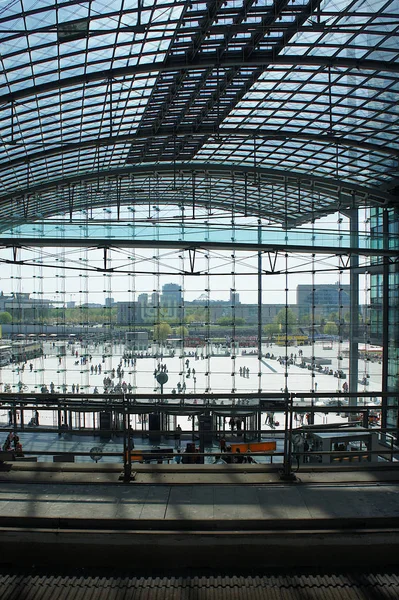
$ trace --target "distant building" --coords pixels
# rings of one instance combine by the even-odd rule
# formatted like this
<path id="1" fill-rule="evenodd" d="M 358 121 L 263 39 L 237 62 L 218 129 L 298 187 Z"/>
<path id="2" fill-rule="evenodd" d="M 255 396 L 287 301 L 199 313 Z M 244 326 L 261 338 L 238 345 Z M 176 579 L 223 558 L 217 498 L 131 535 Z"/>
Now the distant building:
<path id="1" fill-rule="evenodd" d="M 150 301 L 150 305 L 155 308 L 159 306 L 160 304 L 160 296 L 159 292 L 153 292 L 151 295 Z"/>
<path id="2" fill-rule="evenodd" d="M 257 325 L 259 318 L 258 304 L 240 304 L 236 305 L 224 302 L 219 303 L 215 302 L 210 305 L 209 308 L 210 319 L 211 323 L 216 323 L 220 318 L 227 317 L 236 318 L 244 319 L 246 325 Z M 282 304 L 262 304 L 262 325 L 272 323 L 279 312 L 279 311 L 286 306 Z M 291 306 L 290 306 L 290 308 L 296 308 Z"/>
<path id="3" fill-rule="evenodd" d="M 162 288 L 161 305 L 168 306 L 174 304 L 181 307 L 183 301 L 182 290 L 181 286 L 177 284 L 171 283 L 166 283 Z"/>
<path id="4" fill-rule="evenodd" d="M 148 295 L 147 293 L 143 293 L 139 295 L 137 301 L 139 305 L 143 306 L 147 306 L 148 304 Z"/>
<path id="5" fill-rule="evenodd" d="M 144 323 L 141 313 L 141 308 L 138 302 L 131 301 L 127 302 L 117 302 L 117 325 L 129 325 L 133 326 L 136 324 L 140 324 Z"/>
<path id="6" fill-rule="evenodd" d="M 316 286 L 305 284 L 301 284 L 297 286 L 297 300 L 298 314 L 299 318 L 307 315 L 311 315 L 314 309 L 314 315 L 320 317 L 326 317 L 333 312 L 339 312 L 341 306 L 346 312 L 350 305 L 350 285 L 342 285 L 336 283 L 334 284 L 319 284 Z"/>
<path id="7" fill-rule="evenodd" d="M 89 303 L 84 303 L 79 306 L 78 308 L 103 308 L 103 305 L 99 303 L 93 303 L 87 302 Z"/>
<path id="8" fill-rule="evenodd" d="M 15 292 L 9 295 L 6 295 L 2 292 L 0 292 L 0 312 L 8 312 L 15 318 L 23 321 L 28 320 L 32 320 L 41 316 L 45 316 L 48 311 L 52 306 L 52 301 L 39 298 L 31 298 L 29 293 L 21 293 Z"/>
<path id="9" fill-rule="evenodd" d="M 146 351 L 148 348 L 149 340 L 148 331 L 142 332 L 126 332 L 125 338 L 126 342 L 126 348 L 131 351 Z"/>
<path id="10" fill-rule="evenodd" d="M 231 290 L 230 293 L 230 302 L 231 304 L 236 306 L 240 304 L 239 295 L 239 293 L 238 293 L 233 290 Z"/>
<path id="11" fill-rule="evenodd" d="M 105 297 L 105 306 L 106 308 L 110 308 L 114 306 L 115 304 L 114 298 L 107 297 L 106 299 Z"/>

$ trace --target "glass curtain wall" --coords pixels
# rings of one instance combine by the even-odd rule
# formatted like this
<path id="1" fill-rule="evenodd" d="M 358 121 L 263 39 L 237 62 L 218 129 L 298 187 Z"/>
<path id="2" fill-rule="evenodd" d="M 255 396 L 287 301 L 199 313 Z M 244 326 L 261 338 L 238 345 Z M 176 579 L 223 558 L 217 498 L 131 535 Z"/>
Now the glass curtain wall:
<path id="1" fill-rule="evenodd" d="M 399 270 L 397 260 L 385 256 L 383 260 L 375 258 L 373 267 L 374 271 L 371 276 L 371 333 L 373 342 L 382 345 L 384 350 L 382 389 L 387 392 L 397 392 L 399 385 L 399 352 L 398 348 L 399 332 Z M 399 222 L 397 209 L 377 209 L 371 209 L 371 228 L 372 244 L 375 249 L 383 246 L 387 249 L 398 249 Z M 395 438 L 398 438 L 398 410 L 391 406 L 398 403 L 394 398 L 387 398 L 388 409 L 382 413 L 385 418 L 384 425 L 388 428 L 396 428 Z"/>

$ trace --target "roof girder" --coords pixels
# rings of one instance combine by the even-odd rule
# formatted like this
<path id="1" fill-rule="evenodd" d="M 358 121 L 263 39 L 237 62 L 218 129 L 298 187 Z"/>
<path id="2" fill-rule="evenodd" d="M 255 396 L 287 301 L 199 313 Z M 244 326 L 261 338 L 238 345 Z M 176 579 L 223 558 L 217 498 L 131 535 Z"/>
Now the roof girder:
<path id="1" fill-rule="evenodd" d="M 284 129 L 278 130 L 259 130 L 242 127 L 233 128 L 225 127 L 216 131 L 212 126 L 204 126 L 194 133 L 190 128 L 182 128 L 176 133 L 171 129 L 163 128 L 158 132 L 158 136 L 167 138 L 174 136 L 182 138 L 199 135 L 206 135 L 208 139 L 221 139 L 228 138 L 262 140 L 274 139 L 279 140 L 301 140 L 316 143 L 332 144 L 337 146 L 357 148 L 388 155 L 399 157 L 399 149 L 361 141 L 347 139 L 343 136 L 324 134 L 308 134 Z M 2 163 L 1 168 L 12 168 L 59 155 L 87 148 L 113 146 L 118 144 L 133 143 L 138 140 L 150 140 L 153 136 L 152 131 L 142 130 L 133 134 L 119 135 L 79 141 L 75 143 L 69 143 L 30 154 L 28 159 L 24 157 L 19 157 Z"/>
<path id="2" fill-rule="evenodd" d="M 219 61 L 216 57 L 209 56 L 197 58 L 192 63 L 187 63 L 184 58 L 176 57 L 157 63 L 132 65 L 106 71 L 96 71 L 52 81 L 30 87 L 24 87 L 11 93 L 0 96 L 0 105 L 11 104 L 21 99 L 43 94 L 50 91 L 76 87 L 90 82 L 103 81 L 144 73 L 154 73 L 167 71 L 190 70 L 199 70 L 217 67 L 226 68 L 238 66 L 243 68 L 248 67 L 260 68 L 274 66 L 333 67 L 337 68 L 373 71 L 377 71 L 376 77 L 381 72 L 386 72 L 399 74 L 399 62 L 363 59 L 358 59 L 347 57 L 337 57 L 290 55 L 275 56 L 273 52 L 255 51 L 251 57 L 243 57 L 241 53 L 231 53 L 228 58 L 223 58 Z"/>
<path id="3" fill-rule="evenodd" d="M 103 170 L 97 170 L 90 173 L 77 174 L 73 176 L 59 179 L 21 189 L 0 197 L 0 204 L 13 199 L 66 187 L 79 183 L 135 176 L 146 174 L 168 174 L 176 177 L 181 174 L 202 173 L 218 176 L 222 174 L 233 179 L 233 174 L 250 174 L 258 178 L 274 180 L 298 186 L 303 190 L 317 186 L 317 193 L 323 193 L 330 197 L 335 195 L 337 200 L 346 198 L 349 204 L 354 203 L 357 195 L 364 200 L 367 198 L 378 205 L 385 205 L 396 201 L 395 197 L 380 189 L 347 183 L 340 180 L 312 175 L 267 168 L 258 166 L 199 163 L 192 163 L 160 164 L 150 165 L 146 164 L 127 166 L 119 168 Z"/>

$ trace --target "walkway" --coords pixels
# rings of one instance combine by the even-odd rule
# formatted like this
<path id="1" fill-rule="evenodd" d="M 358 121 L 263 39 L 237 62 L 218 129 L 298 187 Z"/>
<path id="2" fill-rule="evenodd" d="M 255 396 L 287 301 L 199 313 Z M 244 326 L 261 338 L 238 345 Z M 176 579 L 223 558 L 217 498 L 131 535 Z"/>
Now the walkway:
<path id="1" fill-rule="evenodd" d="M 260 474 L 258 465 L 254 465 L 254 474 L 266 483 L 250 483 L 249 474 L 236 468 L 216 470 L 211 480 L 201 485 L 165 482 L 178 468 L 147 466 L 134 482 L 125 484 L 118 479 L 119 465 L 104 465 L 96 471 L 84 465 L 50 465 L 43 480 L 43 463 L 40 470 L 26 464 L 1 472 L 0 505 L 0 556 L 10 564 L 31 561 L 35 564 L 52 563 L 73 564 L 104 566 L 139 564 L 175 565 L 205 567 L 209 565 L 252 566 L 315 565 L 322 556 L 331 566 L 344 564 L 350 559 L 352 565 L 396 564 L 399 554 L 399 470 L 325 473 L 301 473 L 301 479 L 293 484 L 281 483 L 276 470 Z M 213 467 L 202 469 L 206 481 Z M 180 477 L 184 477 L 184 466 L 180 464 Z M 19 553 L 24 541 L 24 557 Z"/>

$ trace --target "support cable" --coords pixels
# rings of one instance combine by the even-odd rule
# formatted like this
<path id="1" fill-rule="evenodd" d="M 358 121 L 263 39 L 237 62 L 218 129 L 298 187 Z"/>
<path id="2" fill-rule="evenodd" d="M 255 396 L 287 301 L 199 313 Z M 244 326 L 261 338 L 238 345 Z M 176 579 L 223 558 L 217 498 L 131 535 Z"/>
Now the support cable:
<path id="1" fill-rule="evenodd" d="M 231 279 L 230 301 L 231 305 L 231 341 L 230 345 L 231 365 L 231 387 L 232 393 L 236 393 L 236 361 L 237 345 L 236 336 L 237 338 L 236 329 L 236 303 L 237 299 L 236 282 L 236 253 L 234 249 L 231 255 L 232 262 Z M 232 225 L 232 242 L 235 242 L 235 223 L 233 220 Z"/>
<path id="2" fill-rule="evenodd" d="M 340 262 L 338 272 L 338 321 L 339 325 L 338 336 L 337 363 L 337 392 L 341 392 L 341 377 L 343 374 L 343 343 L 345 324 L 343 308 L 343 284 L 342 279 L 343 277 L 342 262 Z M 339 247 L 341 247 L 343 238 L 342 231 L 343 216 L 339 207 L 338 218 L 338 235 Z"/>
<path id="3" fill-rule="evenodd" d="M 206 334 L 205 357 L 206 361 L 205 372 L 205 393 L 211 393 L 211 355 L 212 351 L 211 334 L 211 319 L 210 300 L 211 296 L 210 261 L 210 251 L 208 250 L 205 255 L 206 267 L 206 290 Z M 206 221 L 206 236 L 209 240 L 209 221 Z"/>

